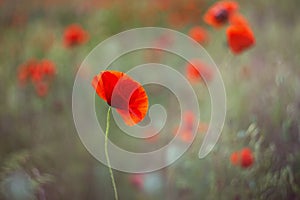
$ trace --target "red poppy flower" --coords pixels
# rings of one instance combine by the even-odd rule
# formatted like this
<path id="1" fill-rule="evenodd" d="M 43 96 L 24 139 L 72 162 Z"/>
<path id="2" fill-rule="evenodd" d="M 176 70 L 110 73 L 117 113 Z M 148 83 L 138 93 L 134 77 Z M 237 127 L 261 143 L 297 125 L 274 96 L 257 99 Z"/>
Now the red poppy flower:
<path id="1" fill-rule="evenodd" d="M 36 83 L 39 82 L 43 79 L 44 75 L 42 70 L 43 69 L 38 66 L 40 65 L 36 65 L 36 67 L 32 68 L 31 67 L 30 74 L 32 82 Z"/>
<path id="2" fill-rule="evenodd" d="M 230 25 L 244 25 L 249 26 L 249 24 L 247 20 L 246 20 L 244 16 L 238 13 L 236 13 L 232 15 L 231 16 L 229 20 Z"/>
<path id="3" fill-rule="evenodd" d="M 255 44 L 255 38 L 253 33 L 249 26 L 240 22 L 238 24 L 234 24 L 229 26 L 226 31 L 227 38 L 228 44 L 232 52 L 236 54 L 242 53 L 245 50 L 249 48 Z"/>
<path id="4" fill-rule="evenodd" d="M 44 74 L 49 76 L 53 76 L 56 72 L 56 70 L 55 66 L 53 62 L 49 60 L 42 60 L 40 63 L 41 70 L 43 73 Z"/>
<path id="5" fill-rule="evenodd" d="M 79 25 L 75 24 L 72 24 L 67 27 L 64 32 L 64 43 L 66 47 L 72 47 L 77 45 L 84 44 L 86 41 L 87 43 L 88 37 L 89 37 L 87 32 Z"/>
<path id="6" fill-rule="evenodd" d="M 56 69 L 55 66 L 53 62 L 49 60 L 44 60 L 40 61 L 36 60 L 29 60 L 29 61 L 19 67 L 18 76 L 19 82 L 21 86 L 24 86 L 27 81 L 31 79 L 31 83 L 35 86 L 35 88 L 37 95 L 41 96 L 45 96 L 48 92 L 48 87 L 50 78 L 56 73 Z"/>
<path id="7" fill-rule="evenodd" d="M 131 126 L 136 124 L 143 120 L 147 112 L 148 108 L 148 98 L 146 93 L 143 87 L 137 82 L 132 79 L 123 72 L 113 71 L 104 71 L 99 74 L 92 79 L 92 85 L 96 91 L 99 96 L 111 106 L 114 107 L 121 116 L 127 125 Z"/>
<path id="8" fill-rule="evenodd" d="M 43 60 L 39 61 L 35 60 L 31 60 L 27 65 L 27 70 L 31 79 L 32 82 L 35 83 L 39 82 L 46 79 L 44 78 L 47 78 L 52 77 L 55 73 L 56 71 L 55 66 L 53 62 L 49 60 Z"/>
<path id="9" fill-rule="evenodd" d="M 29 61 L 19 66 L 18 71 L 18 77 L 19 83 L 21 86 L 25 85 L 25 84 L 28 80 L 30 77 L 30 69 L 35 67 L 36 62 L 33 60 L 29 60 Z"/>
<path id="10" fill-rule="evenodd" d="M 206 43 L 208 40 L 208 35 L 206 31 L 206 30 L 199 26 L 195 26 L 197 27 L 193 27 L 189 32 L 189 36 L 199 43 L 202 44 Z"/>
<path id="11" fill-rule="evenodd" d="M 243 168 L 247 168 L 253 165 L 254 161 L 254 157 L 252 152 L 251 149 L 247 148 L 243 148 L 242 150 L 237 152 L 233 152 L 230 157 L 230 160 L 233 165 L 238 165 L 242 167 Z"/>
<path id="12" fill-rule="evenodd" d="M 247 168 L 251 166 L 252 166 L 252 165 L 254 161 L 253 153 L 252 153 L 251 149 L 247 148 L 243 148 L 245 149 L 242 149 L 240 153 L 241 161 L 241 165 L 243 168 Z"/>
<path id="13" fill-rule="evenodd" d="M 234 165 L 238 165 L 239 164 L 240 156 L 239 152 L 233 152 L 230 157 L 231 163 Z"/>
<path id="14" fill-rule="evenodd" d="M 231 15 L 238 9 L 238 5 L 236 2 L 232 1 L 220 1 L 211 6 L 205 14 L 204 17 L 204 21 L 208 24 L 214 27 L 218 28 L 227 23 Z"/>
<path id="15" fill-rule="evenodd" d="M 200 81 L 204 81 L 205 78 L 207 82 L 208 81 L 212 80 L 213 76 L 213 72 L 211 68 L 210 68 L 205 64 L 199 60 L 193 60 L 189 62 L 186 67 L 186 75 L 188 79 L 192 82 Z"/>

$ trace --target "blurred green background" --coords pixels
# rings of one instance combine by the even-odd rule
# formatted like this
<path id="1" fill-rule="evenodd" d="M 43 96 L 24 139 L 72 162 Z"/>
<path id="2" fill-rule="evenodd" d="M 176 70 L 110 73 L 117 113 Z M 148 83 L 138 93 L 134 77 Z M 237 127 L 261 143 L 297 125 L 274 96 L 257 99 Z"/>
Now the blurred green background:
<path id="1" fill-rule="evenodd" d="M 186 154 L 172 165 L 157 172 L 139 175 L 135 175 L 114 171 L 120 199 L 227 199 L 239 200 L 246 199 L 300 199 L 300 64 L 300 18 L 299 11 L 300 1 L 296 0 L 281 1 L 269 0 L 239 1 L 240 11 L 248 20 L 256 37 L 255 46 L 239 55 L 233 55 L 228 48 L 226 42 L 225 28 L 217 30 L 205 24 L 202 19 L 203 14 L 215 1 L 196 0 L 150 1 L 137 1 L 131 0 L 121 1 L 93 0 L 89 1 L 69 0 L 26 0 L 0 0 L 0 95 L 0 178 L 1 188 L 0 199 L 74 199 L 113 199 L 113 192 L 107 167 L 96 160 L 85 149 L 76 132 L 72 117 L 71 100 L 73 82 L 78 68 L 85 57 L 98 43 L 115 34 L 131 28 L 147 26 L 167 27 L 186 33 L 194 26 L 199 25 L 206 29 L 210 38 L 205 47 L 220 69 L 225 84 L 227 96 L 227 117 L 222 134 L 213 151 L 203 160 L 198 159 L 197 154 L 204 135 L 199 133 L 196 140 Z M 32 58 L 40 60 L 48 59 L 55 63 L 57 72 L 50 84 L 48 95 L 39 98 L 31 84 L 21 87 L 18 83 L 18 67 Z M 131 150 L 137 145 L 141 151 L 150 150 L 167 143 L 173 136 L 176 122 L 163 130 L 158 140 L 136 144 L 137 140 L 119 137 L 121 134 L 111 134 L 111 139 Z M 90 34 L 87 43 L 71 48 L 66 48 L 63 44 L 64 28 L 73 23 L 79 24 Z M 254 153 L 255 162 L 250 168 L 244 169 L 232 165 L 230 161 L 231 153 L 248 146 Z M 169 91 L 150 85 L 146 90 L 152 92 L 151 103 L 160 103 L 170 108 L 177 105 Z M 193 86 L 198 93 L 203 125 L 210 119 L 209 96 L 203 83 Z M 119 59 L 115 64 L 129 66 L 133 63 L 130 56 Z M 100 100 L 95 104 L 100 106 L 99 115 L 108 107 Z M 164 63 L 176 62 L 165 55 L 159 62 Z M 111 132 L 119 132 L 118 127 L 113 123 Z M 144 62 L 153 61 L 152 56 Z M 194 5 L 193 9 L 189 9 L 189 5 Z M 184 66 L 180 69 L 184 74 Z M 141 57 L 145 54 L 136 54 Z"/>

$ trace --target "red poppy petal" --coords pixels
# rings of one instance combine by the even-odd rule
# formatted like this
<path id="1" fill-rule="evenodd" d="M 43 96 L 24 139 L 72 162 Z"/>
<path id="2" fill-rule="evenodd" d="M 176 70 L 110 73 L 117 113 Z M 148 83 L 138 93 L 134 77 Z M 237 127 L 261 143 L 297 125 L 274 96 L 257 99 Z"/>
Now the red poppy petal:
<path id="1" fill-rule="evenodd" d="M 193 136 L 191 132 L 190 131 L 186 131 L 181 134 L 181 138 L 183 142 L 189 142 L 193 140 Z"/>
<path id="2" fill-rule="evenodd" d="M 208 34 L 207 34 L 206 30 L 199 26 L 195 26 L 197 27 L 192 27 L 194 28 L 190 29 L 189 34 L 189 36 L 195 40 L 196 41 L 202 44 L 206 42 L 207 42 L 208 38 Z"/>
<path id="3" fill-rule="evenodd" d="M 92 81 L 92 85 L 95 89 L 97 94 L 103 99 L 111 106 L 117 109 L 117 111 L 121 116 L 127 125 L 131 126 L 141 121 L 145 116 L 147 112 L 148 108 L 148 98 L 146 93 L 143 87 L 139 83 L 135 81 L 125 74 L 121 72 L 115 71 L 105 71 L 94 77 Z"/>
<path id="4" fill-rule="evenodd" d="M 212 69 L 205 64 L 199 60 L 194 60 L 190 62 L 192 63 L 188 63 L 186 69 L 186 75 L 187 77 L 191 82 L 202 81 L 205 79 L 207 81 L 211 81 L 213 77 L 213 73 Z"/>
<path id="5" fill-rule="evenodd" d="M 255 44 L 255 39 L 254 35 L 252 31 L 248 26 L 244 25 L 232 25 L 228 27 L 226 31 L 228 43 L 230 48 L 232 51 L 232 52 L 237 54 L 240 53 L 249 48 L 253 45 Z"/>
<path id="6" fill-rule="evenodd" d="M 233 1 L 222 1 L 224 2 L 220 2 L 228 12 L 232 12 L 237 11 L 239 6 L 238 6 L 237 2 Z"/>
<path id="7" fill-rule="evenodd" d="M 249 24 L 247 20 L 245 19 L 243 15 L 236 13 L 232 15 L 231 14 L 229 21 L 230 24 L 233 25 L 245 26 L 249 26 Z"/>
<path id="8" fill-rule="evenodd" d="M 124 74 L 123 72 L 113 71 L 104 71 L 93 78 L 92 83 L 92 85 L 96 91 L 97 94 L 110 105 L 111 105 L 111 97 L 115 86 L 121 77 L 125 75 Z"/>
<path id="9" fill-rule="evenodd" d="M 64 43 L 66 47 L 73 47 L 73 46 L 85 43 L 89 38 L 89 36 L 88 34 L 80 25 L 76 24 L 71 24 L 65 29 L 64 34 Z"/>
<path id="10" fill-rule="evenodd" d="M 102 73 L 101 78 L 104 88 L 104 92 L 106 97 L 107 103 L 111 105 L 111 101 L 112 95 L 114 91 L 116 85 L 120 79 L 120 78 L 124 76 L 124 73 L 115 71 L 106 71 Z"/>
<path id="11" fill-rule="evenodd" d="M 233 152 L 230 157 L 231 163 L 234 165 L 238 165 L 240 161 L 240 153 L 238 152 Z"/>
<path id="12" fill-rule="evenodd" d="M 134 91 L 130 98 L 128 106 L 124 108 L 124 107 L 121 109 L 117 109 L 117 111 L 121 116 L 127 125 L 131 126 L 136 124 L 143 120 L 148 110 L 148 98 L 144 89 L 140 86 Z"/>
<path id="13" fill-rule="evenodd" d="M 130 103 L 130 99 L 134 93 L 136 89 L 140 88 L 140 84 L 133 80 L 129 77 L 126 75 L 125 75 L 119 79 L 117 84 L 115 85 L 113 93 L 111 94 L 112 96 L 111 105 L 116 108 L 123 109 L 128 109 Z"/>
<path id="14" fill-rule="evenodd" d="M 134 103 L 130 103 L 130 109 L 132 112 L 139 120 L 140 121 L 145 117 L 148 110 L 148 98 L 146 94 L 146 93 L 142 87 L 137 90 L 138 95 L 139 96 L 135 98 Z"/>
<path id="15" fill-rule="evenodd" d="M 254 159 L 251 149 L 247 148 L 243 148 L 245 149 L 242 149 L 240 153 L 241 157 L 241 165 L 243 168 L 247 168 L 251 166 L 253 164 L 254 160 Z"/>
<path id="16" fill-rule="evenodd" d="M 92 85 L 96 91 L 96 92 L 101 98 L 107 102 L 107 101 L 104 89 L 103 83 L 101 79 L 101 74 L 100 74 L 96 76 L 95 76 L 92 81 Z"/>
<path id="17" fill-rule="evenodd" d="M 216 28 L 218 28 L 228 22 L 228 20 L 233 13 L 238 10 L 238 5 L 236 2 L 232 1 L 220 1 L 211 6 L 208 10 L 204 15 L 203 20 L 208 24 Z"/>

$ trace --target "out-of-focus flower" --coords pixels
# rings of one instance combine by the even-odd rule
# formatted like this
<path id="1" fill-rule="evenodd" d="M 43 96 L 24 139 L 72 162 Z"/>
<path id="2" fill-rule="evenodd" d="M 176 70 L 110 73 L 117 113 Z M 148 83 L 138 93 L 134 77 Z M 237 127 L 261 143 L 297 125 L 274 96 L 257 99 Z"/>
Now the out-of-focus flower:
<path id="1" fill-rule="evenodd" d="M 243 15 L 239 13 L 236 13 L 232 15 L 231 16 L 229 20 L 230 25 L 244 25 L 249 26 L 249 23 L 248 22 Z"/>
<path id="2" fill-rule="evenodd" d="M 54 63 L 52 61 L 44 59 L 44 60 L 41 61 L 40 64 L 41 69 L 44 75 L 46 75 L 50 76 L 50 77 L 55 75 L 56 71 L 56 69 Z"/>
<path id="3" fill-rule="evenodd" d="M 194 26 L 196 27 L 191 28 L 189 32 L 189 36 L 199 43 L 201 44 L 205 44 L 208 40 L 208 35 L 205 29 L 199 26 Z"/>
<path id="4" fill-rule="evenodd" d="M 236 2 L 232 1 L 219 1 L 210 7 L 204 16 L 204 21 L 208 24 L 212 26 L 217 28 L 222 26 L 227 23 L 232 14 L 234 14 L 238 9 L 238 5 Z"/>
<path id="5" fill-rule="evenodd" d="M 23 86 L 30 81 L 34 86 L 37 94 L 41 97 L 45 96 L 48 92 L 49 83 L 52 77 L 55 75 L 56 71 L 55 65 L 52 61 L 48 60 L 45 59 L 40 61 L 33 59 L 21 65 L 20 66 L 18 72 L 18 80 L 20 85 Z"/>
<path id="6" fill-rule="evenodd" d="M 41 81 L 42 81 L 42 80 L 44 77 L 43 69 L 42 69 L 40 64 L 37 60 L 35 64 L 30 66 L 29 68 L 29 72 L 30 74 L 31 80 L 33 83 L 37 83 Z"/>
<path id="7" fill-rule="evenodd" d="M 130 174 L 129 180 L 130 182 L 136 189 L 141 190 L 144 188 L 144 178 L 143 174 L 132 174 L 131 176 Z"/>
<path id="8" fill-rule="evenodd" d="M 226 31 L 227 38 L 228 44 L 230 48 L 233 53 L 237 54 L 241 53 L 255 44 L 255 38 L 253 33 L 251 29 L 248 25 L 249 24 L 242 23 L 242 21 L 236 21 L 236 22 L 228 27 Z"/>
<path id="9" fill-rule="evenodd" d="M 64 34 L 64 45 L 67 47 L 72 47 L 83 44 L 87 42 L 89 38 L 89 35 L 80 25 L 76 24 L 71 24 L 65 29 Z"/>
<path id="10" fill-rule="evenodd" d="M 240 156 L 239 152 L 233 152 L 230 157 L 230 160 L 233 165 L 238 165 L 239 164 Z"/>
<path id="11" fill-rule="evenodd" d="M 254 157 L 252 152 L 251 149 L 247 148 L 243 148 L 245 149 L 242 149 L 240 153 L 241 159 L 241 165 L 243 168 L 247 168 L 251 166 L 252 166 L 252 165 L 254 162 Z"/>
<path id="12" fill-rule="evenodd" d="M 168 48 L 172 46 L 174 42 L 174 38 L 171 35 L 167 34 L 163 34 L 156 38 L 155 38 L 152 45 L 153 45 L 153 49 L 146 50 L 145 53 L 145 60 L 148 62 L 158 62 L 162 59 L 165 52 L 161 49 L 165 49 Z"/>
<path id="13" fill-rule="evenodd" d="M 187 77 L 191 82 L 204 81 L 204 79 L 207 81 L 211 81 L 213 78 L 213 72 L 211 68 L 206 65 L 206 64 L 199 60 L 193 60 L 189 62 L 186 67 L 186 75 Z"/>
<path id="14" fill-rule="evenodd" d="M 148 98 L 146 93 L 143 87 L 139 83 L 135 81 L 124 73 L 117 71 L 104 71 L 99 74 L 92 79 L 92 85 L 96 91 L 97 94 L 109 105 L 115 108 L 122 118 L 127 125 L 132 126 L 138 123 L 143 120 L 148 110 Z"/>
<path id="15" fill-rule="evenodd" d="M 199 123 L 198 131 L 201 133 L 206 133 L 208 129 L 209 126 L 208 123 L 202 122 Z"/>
<path id="16" fill-rule="evenodd" d="M 35 67 L 37 62 L 36 60 L 30 60 L 25 63 L 19 66 L 18 71 L 18 80 L 20 85 L 23 86 L 24 86 L 26 82 L 27 82 L 31 75 L 31 74 Z"/>
<path id="17" fill-rule="evenodd" d="M 174 132 L 174 134 L 177 134 L 178 130 L 179 131 L 179 135 L 178 137 L 184 142 L 191 142 L 193 139 L 193 132 L 192 132 L 195 126 L 196 126 L 195 121 L 196 119 L 194 113 L 191 111 L 186 111 L 183 115 L 182 128 L 179 130 L 179 127 L 176 128 Z"/>
<path id="18" fill-rule="evenodd" d="M 243 168 L 248 168 L 252 166 L 254 162 L 254 156 L 251 150 L 252 149 L 247 148 L 243 148 L 241 151 L 237 151 L 232 153 L 230 157 L 230 160 L 233 165 L 241 166 Z"/>

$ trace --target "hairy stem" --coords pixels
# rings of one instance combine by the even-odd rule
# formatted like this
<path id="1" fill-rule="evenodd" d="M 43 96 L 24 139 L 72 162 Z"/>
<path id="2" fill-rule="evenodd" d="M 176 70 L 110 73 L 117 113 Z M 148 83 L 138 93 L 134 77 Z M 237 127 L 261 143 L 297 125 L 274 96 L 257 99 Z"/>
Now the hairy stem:
<path id="1" fill-rule="evenodd" d="M 118 200 L 118 195 L 116 186 L 114 177 L 110 162 L 108 154 L 108 150 L 107 146 L 108 142 L 108 137 L 110 121 L 110 113 L 111 107 L 109 107 L 107 113 L 106 131 L 105 134 L 105 154 L 108 166 L 111 179 L 112 183 L 112 184 L 114 191 L 115 200 Z"/>

